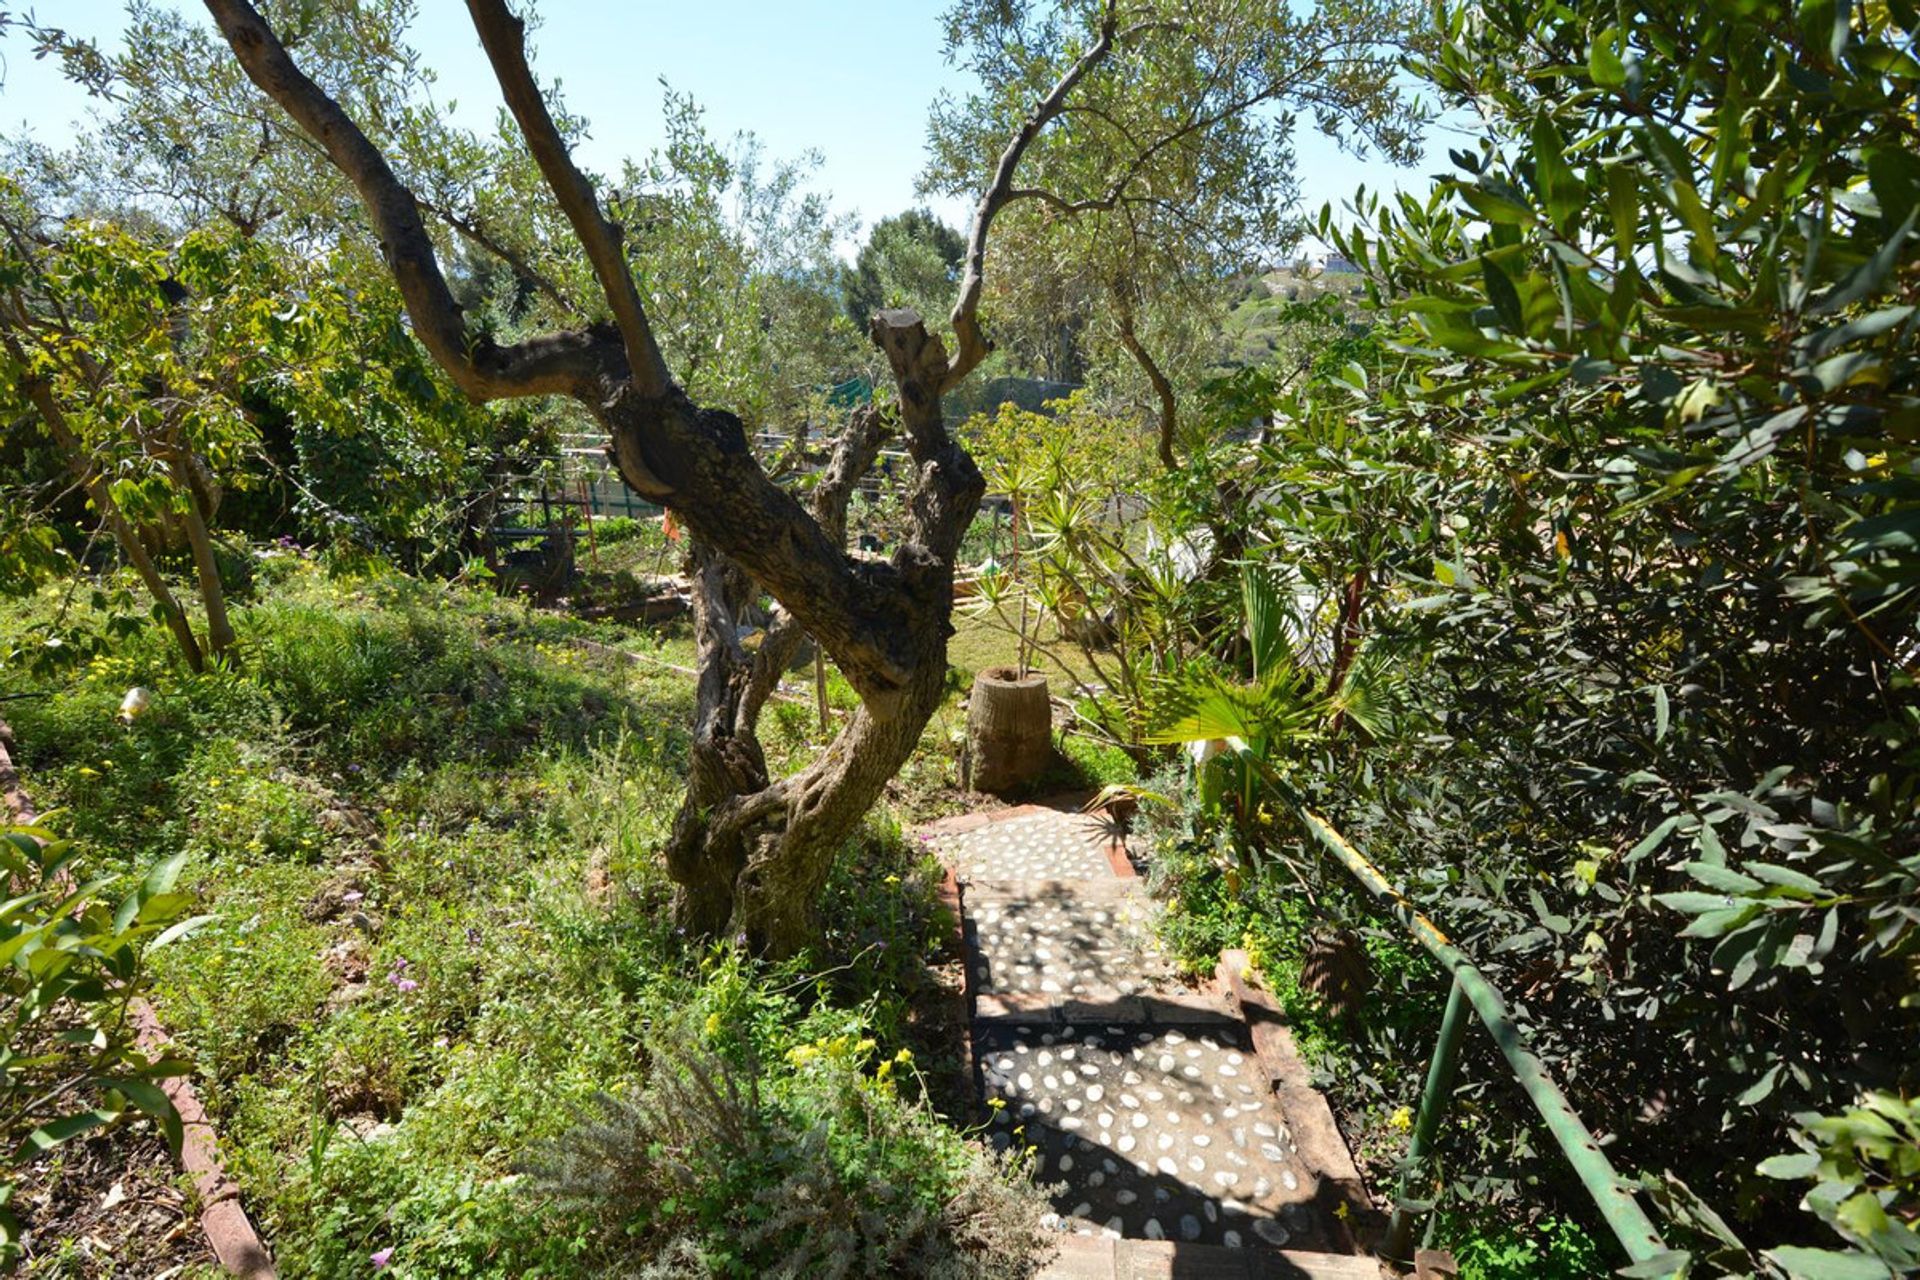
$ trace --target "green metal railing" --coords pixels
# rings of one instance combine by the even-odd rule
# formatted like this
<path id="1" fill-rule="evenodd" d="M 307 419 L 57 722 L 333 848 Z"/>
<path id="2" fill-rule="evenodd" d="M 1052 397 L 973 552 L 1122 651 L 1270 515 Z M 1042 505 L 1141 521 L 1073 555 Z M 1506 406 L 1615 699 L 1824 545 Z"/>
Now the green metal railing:
<path id="1" fill-rule="evenodd" d="M 1453 978 L 1449 996 L 1411 1136 L 1407 1166 L 1382 1253 L 1393 1261 L 1407 1260 L 1416 1213 L 1407 1205 L 1418 1200 L 1420 1170 L 1428 1159 L 1456 1077 L 1459 1051 L 1470 1009 L 1486 1027 L 1520 1085 L 1633 1264 L 1652 1264 L 1636 1274 L 1654 1277 L 1682 1275 L 1689 1260 L 1685 1252 L 1670 1250 L 1639 1203 L 1553 1080 L 1547 1066 L 1531 1050 L 1498 991 L 1479 969 L 1368 860 L 1320 815 L 1302 806 L 1297 809 L 1309 833 L 1400 921 Z"/>

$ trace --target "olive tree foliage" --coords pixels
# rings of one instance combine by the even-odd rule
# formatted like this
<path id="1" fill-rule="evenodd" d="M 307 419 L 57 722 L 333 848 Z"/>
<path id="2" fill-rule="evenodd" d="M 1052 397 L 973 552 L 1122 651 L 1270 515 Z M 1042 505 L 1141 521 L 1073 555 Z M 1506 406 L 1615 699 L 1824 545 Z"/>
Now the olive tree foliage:
<path id="1" fill-rule="evenodd" d="M 815 401 L 864 351 L 860 331 L 839 311 L 841 265 L 832 247 L 849 227 L 808 184 L 819 161 L 816 154 L 789 161 L 770 159 L 751 134 L 724 141 L 711 137 L 693 100 L 667 88 L 662 101 L 668 141 L 642 162 L 628 162 L 608 200 L 609 211 L 626 230 L 625 255 L 667 359 L 690 397 L 729 409 L 751 430 L 795 428 L 823 415 Z"/>
<path id="2" fill-rule="evenodd" d="M 333 230 L 353 214 L 352 193 L 309 144 L 267 106 L 206 26 L 155 0 L 129 0 L 119 53 L 104 53 L 78 35 L 34 28 L 39 45 L 86 50 L 85 57 L 67 57 L 63 70 L 96 100 L 90 120 L 66 149 L 54 151 L 28 137 L 10 139 L 10 164 L 49 207 L 65 213 L 126 222 L 144 217 L 157 229 L 178 233 L 221 221 L 245 236 L 265 235 L 289 241 L 337 238 Z M 289 3 L 279 7 L 319 80 L 366 117 L 379 121 L 382 137 L 407 141 L 410 157 L 436 155 L 441 187 L 456 164 L 430 96 L 432 79 L 402 38 L 415 8 L 410 0 L 395 0 L 338 8 Z"/>
<path id="3" fill-rule="evenodd" d="M 217 32 L 169 8 L 141 0 L 129 6 L 123 51 L 108 57 L 62 33 L 33 28 L 41 46 L 85 51 L 86 84 L 100 95 L 92 126 L 58 152 L 21 138 L 10 143 L 10 163 L 48 215 L 106 220 L 158 242 L 220 226 L 298 258 L 325 258 L 333 278 L 359 282 L 347 342 L 386 347 L 358 380 L 338 372 L 329 390 L 361 411 L 339 425 L 280 400 L 260 417 L 250 464 L 273 474 L 274 487 L 241 511 L 255 521 L 290 494 L 303 534 L 347 538 L 415 564 L 460 550 L 470 524 L 484 522 L 495 490 L 549 452 L 555 433 L 588 425 L 585 413 L 532 403 L 465 408 L 442 374 L 420 379 L 401 349 L 381 341 L 380 315 L 400 312 L 353 189 L 315 142 L 249 80 Z M 860 344 L 852 325 L 835 321 L 838 224 L 805 188 L 809 164 L 770 162 L 749 137 L 724 145 L 708 135 L 692 102 L 667 93 L 668 143 L 621 174 L 609 202 L 631 227 L 638 283 L 660 325 L 664 346 L 696 392 L 759 426 L 813 417 L 815 390 L 851 361 Z M 460 129 L 437 99 L 435 78 L 405 41 L 416 6 L 403 0 L 351 5 L 286 3 L 265 10 L 300 51 L 303 68 L 366 127 L 415 196 L 469 324 L 499 340 L 585 320 L 594 283 L 585 261 L 565 251 L 571 231 L 506 113 L 493 134 Z M 585 123 L 560 115 L 555 128 L 576 141 Z"/>
<path id="4" fill-rule="evenodd" d="M 470 490 L 481 483 L 500 442 L 525 433 L 517 415 L 488 414 L 468 406 L 406 337 L 395 291 L 364 238 L 343 232 L 358 215 L 351 189 L 311 143 L 245 78 L 215 33 L 168 8 L 142 1 L 128 5 L 121 50 L 66 67 L 96 98 L 90 122 L 70 145 L 53 150 L 28 135 L 7 140 L 7 159 L 48 249 L 62 239 L 61 224 L 95 223 L 138 241 L 141 254 L 164 264 L 168 243 L 245 241 L 248 260 L 271 266 L 286 294 L 272 309 L 331 326 L 321 379 L 220 380 L 246 410 L 248 446 L 225 460 L 222 487 L 248 495 L 226 509 L 250 530 L 345 538 L 415 564 L 458 548 Z M 285 6 L 318 75 L 381 122 L 437 196 L 469 189 L 506 166 L 504 158 L 444 127 L 431 99 L 432 81 L 402 40 L 412 5 L 383 2 L 338 9 Z M 483 277 L 474 263 L 491 261 L 486 222 L 448 200 L 438 224 L 450 241 L 460 237 L 468 281 Z M 210 300 L 176 297 L 174 324 L 190 323 Z M 77 334 L 87 335 L 95 317 L 84 306 L 67 317 Z M 110 338 L 102 333 L 101 363 L 114 364 Z M 319 291 L 303 305 L 299 292 L 308 284 Z"/>
<path id="5" fill-rule="evenodd" d="M 702 673 L 688 794 L 666 852 L 682 925 L 705 935 L 731 928 L 771 952 L 795 952 L 809 939 L 813 906 L 835 851 L 912 749 L 943 691 L 955 553 L 984 488 L 978 469 L 941 420 L 941 397 L 974 371 L 992 348 L 980 313 L 992 226 L 1003 208 L 1032 194 L 1024 159 L 1049 140 L 1090 80 L 1110 84 L 1110 58 L 1175 67 L 1193 59 L 1200 36 L 1143 5 L 1062 6 L 1051 37 L 1030 40 L 1026 105 L 1016 123 L 990 122 L 992 175 L 982 182 L 946 340 L 905 309 L 879 312 L 868 331 L 893 376 L 891 404 L 857 415 L 806 503 L 770 479 L 750 450 L 739 414 L 694 399 L 669 355 L 670 345 L 633 267 L 645 244 L 612 215 L 620 200 L 573 163 L 569 137 L 529 67 L 524 24 L 501 0 L 469 0 L 469 11 L 525 150 L 572 233 L 566 245 L 595 286 L 581 321 L 529 336 L 476 333 L 455 303 L 416 193 L 361 122 L 303 70 L 272 24 L 245 0 L 206 1 L 244 71 L 314 140 L 356 189 L 420 340 L 464 392 L 478 400 L 566 396 L 602 426 L 627 484 L 672 508 L 698 540 L 696 625 Z M 837 739 L 796 776 L 770 779 L 755 733 L 759 711 L 778 673 L 780 652 L 800 630 L 812 634 L 845 675 L 862 704 Z M 886 431 L 903 434 L 914 469 L 907 537 L 886 561 L 850 556 L 844 545 L 844 503 Z M 777 600 L 784 616 L 756 656 L 741 651 L 733 616 L 748 581 Z M 1198 133 L 1233 127 L 1235 112 L 1195 128 Z"/>
<path id="6" fill-rule="evenodd" d="M 1327 232 L 1365 273 L 1384 337 L 1401 358 L 1314 398 L 1290 397 L 1268 450 L 1292 480 L 1262 501 L 1276 560 L 1319 565 L 1323 584 L 1358 584 L 1360 631 L 1396 658 L 1421 733 L 1303 745 L 1287 777 L 1372 850 L 1508 990 L 1582 1115 L 1612 1133 L 1615 1163 L 1639 1170 L 1695 1256 L 1736 1275 L 1893 1276 L 1920 1266 L 1912 1098 L 1920 1085 L 1920 780 L 1914 685 L 1919 669 L 1920 194 L 1914 7 L 1904 3 L 1657 5 L 1516 2 L 1438 6 L 1435 45 L 1415 69 L 1451 105 L 1480 113 L 1486 137 L 1453 153 L 1451 170 L 1426 196 L 1359 197 L 1356 226 Z M 1484 1119 L 1463 1130 L 1453 1169 L 1514 1169 L 1525 1134 L 1489 1160 Z"/>
<path id="7" fill-rule="evenodd" d="M 40 21 L 34 12 L 9 5 L 0 9 L 0 37 L 17 31 L 32 42 L 32 55 L 37 59 L 54 58 L 59 62 L 67 78 L 96 92 L 103 90 L 112 80 L 112 63 L 95 42 L 72 34 L 62 28 Z"/>
<path id="8" fill-rule="evenodd" d="M 1400 57 L 1415 38 L 1417 8 L 1397 0 L 1320 0 L 1308 7 L 1247 0 L 1140 4 L 1128 17 L 1144 36 L 1099 67 L 1028 158 L 995 268 L 1003 290 L 992 299 L 994 315 L 1022 310 L 1015 283 L 1031 278 L 1055 282 L 1026 326 L 1045 342 L 1064 329 L 1093 329 L 1092 346 L 1129 362 L 1154 405 L 1160 461 L 1174 468 L 1181 384 L 1195 383 L 1231 277 L 1275 261 L 1300 233 L 1292 138 L 1301 116 L 1342 146 L 1404 162 L 1414 158 L 1425 113 L 1399 76 Z M 1095 5 L 1081 0 L 1073 5 L 958 4 L 947 14 L 948 54 L 980 78 L 978 91 L 937 102 L 932 121 L 933 156 L 922 182 L 928 189 L 954 193 L 976 188 L 991 165 L 991 140 L 1021 119 L 1053 47 L 1077 39 Z"/>
<path id="9" fill-rule="evenodd" d="M 966 248 L 964 237 L 924 207 L 881 219 L 871 228 L 843 282 L 847 312 L 857 325 L 880 309 L 905 306 L 925 314 L 937 314 L 952 293 Z"/>

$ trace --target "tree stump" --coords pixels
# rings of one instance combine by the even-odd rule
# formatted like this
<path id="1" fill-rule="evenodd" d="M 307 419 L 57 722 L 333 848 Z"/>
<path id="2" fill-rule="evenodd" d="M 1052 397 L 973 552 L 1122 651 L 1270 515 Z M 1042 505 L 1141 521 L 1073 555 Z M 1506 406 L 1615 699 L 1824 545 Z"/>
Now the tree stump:
<path id="1" fill-rule="evenodd" d="M 996 667 L 982 670 L 975 679 L 969 704 L 968 749 L 971 788 L 1002 795 L 1034 781 L 1046 770 L 1052 759 L 1052 718 L 1046 677 L 1032 673 L 1022 678 L 1014 667 Z"/>

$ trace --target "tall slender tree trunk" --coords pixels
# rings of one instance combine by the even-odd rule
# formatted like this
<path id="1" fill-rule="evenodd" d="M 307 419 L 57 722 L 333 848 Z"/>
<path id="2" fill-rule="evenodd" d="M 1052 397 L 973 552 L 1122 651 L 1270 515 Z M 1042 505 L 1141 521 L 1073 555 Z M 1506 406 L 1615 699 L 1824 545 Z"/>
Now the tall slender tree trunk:
<path id="1" fill-rule="evenodd" d="M 1157 427 L 1157 455 L 1163 467 L 1170 471 L 1177 469 L 1179 465 L 1174 449 L 1178 418 L 1178 407 L 1176 393 L 1169 379 L 1137 335 L 1132 307 L 1125 297 L 1123 289 L 1117 286 L 1113 290 L 1116 301 L 1117 329 L 1122 343 L 1149 381 L 1158 402 Z"/>
<path id="2" fill-rule="evenodd" d="M 190 669 L 197 673 L 205 669 L 205 657 L 190 620 L 157 567 L 149 551 L 112 496 L 109 486 L 92 468 L 92 464 L 50 389 L 43 383 L 34 382 L 26 387 L 28 397 L 104 521 L 118 546 L 147 589 Z"/>
<path id="3" fill-rule="evenodd" d="M 183 446 L 171 441 L 167 446 L 167 465 L 177 487 L 186 500 L 182 520 L 195 568 L 206 619 L 208 648 L 215 657 L 231 657 L 236 638 L 227 611 L 225 593 L 210 533 L 200 507 L 192 470 L 192 463 Z"/>
<path id="4" fill-rule="evenodd" d="M 116 542 L 153 599 L 189 668 L 197 674 L 205 670 L 205 656 L 188 615 L 166 582 L 138 533 L 117 506 L 103 480 L 92 476 L 87 482 L 89 496 L 105 518 Z"/>

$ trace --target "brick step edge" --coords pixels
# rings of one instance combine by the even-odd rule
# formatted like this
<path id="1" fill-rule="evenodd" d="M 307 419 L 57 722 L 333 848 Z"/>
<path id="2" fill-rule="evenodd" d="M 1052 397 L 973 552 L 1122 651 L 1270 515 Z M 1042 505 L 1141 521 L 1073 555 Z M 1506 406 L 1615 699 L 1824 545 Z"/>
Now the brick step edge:
<path id="1" fill-rule="evenodd" d="M 1333 1214 L 1335 1230 L 1348 1237 L 1341 1244 L 1356 1249 L 1352 1227 L 1371 1223 L 1378 1215 L 1325 1096 L 1312 1085 L 1311 1072 L 1299 1054 L 1284 1012 L 1270 994 L 1249 982 L 1250 959 L 1243 949 L 1223 949 L 1216 972 L 1217 985 L 1245 1022 L 1258 1059 L 1287 1119 L 1302 1161 L 1319 1177 L 1323 1190 L 1322 1203 L 1330 1200 L 1347 1211 Z"/>
<path id="2" fill-rule="evenodd" d="M 1240 1248 L 1133 1239 L 1071 1235 L 1060 1238 L 1056 1256 L 1039 1274 L 1040 1280 L 1293 1280 L 1379 1280 L 1387 1274 L 1375 1259 L 1355 1255 L 1258 1248 Z"/>
<path id="3" fill-rule="evenodd" d="M 200 1225 L 219 1262 L 228 1272 L 245 1280 L 278 1280 L 269 1252 L 241 1204 L 237 1186 L 227 1175 L 219 1154 L 215 1131 L 189 1077 L 174 1077 L 161 1085 L 181 1116 L 184 1134 L 180 1162 L 193 1177 L 200 1207 Z M 4 721 L 0 721 L 0 793 L 13 823 L 31 826 L 38 815 L 21 785 L 11 754 L 12 732 Z M 157 1052 L 170 1038 L 147 1002 L 136 1001 L 130 1008 L 137 1030 L 141 1049 Z"/>

